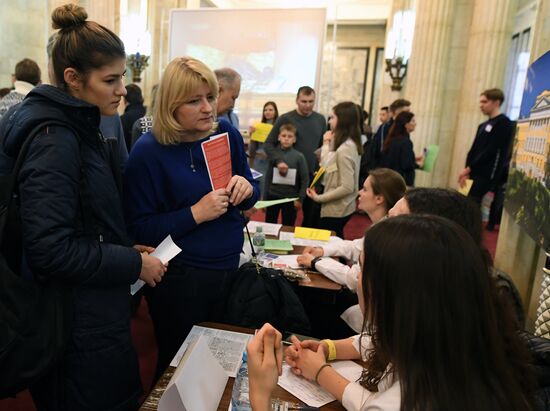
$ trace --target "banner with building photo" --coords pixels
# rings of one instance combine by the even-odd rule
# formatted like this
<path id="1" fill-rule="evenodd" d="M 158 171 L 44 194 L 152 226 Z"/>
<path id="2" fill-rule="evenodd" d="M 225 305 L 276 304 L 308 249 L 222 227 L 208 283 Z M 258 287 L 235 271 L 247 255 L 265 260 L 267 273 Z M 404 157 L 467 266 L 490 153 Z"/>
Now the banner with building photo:
<path id="1" fill-rule="evenodd" d="M 505 208 L 514 218 L 517 223 L 539 244 L 547 251 L 550 251 L 550 75 L 550 50 L 533 63 L 528 69 L 514 144 L 510 171 L 507 186 Z"/>

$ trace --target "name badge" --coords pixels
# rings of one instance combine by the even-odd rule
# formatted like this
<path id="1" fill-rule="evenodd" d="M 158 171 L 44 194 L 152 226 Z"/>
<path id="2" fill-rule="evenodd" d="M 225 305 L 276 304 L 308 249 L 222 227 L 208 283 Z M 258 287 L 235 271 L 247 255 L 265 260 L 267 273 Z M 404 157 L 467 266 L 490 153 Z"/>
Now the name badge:
<path id="1" fill-rule="evenodd" d="M 487 124 L 485 128 L 486 133 L 487 132 L 491 132 L 492 128 L 493 128 L 492 124 Z"/>

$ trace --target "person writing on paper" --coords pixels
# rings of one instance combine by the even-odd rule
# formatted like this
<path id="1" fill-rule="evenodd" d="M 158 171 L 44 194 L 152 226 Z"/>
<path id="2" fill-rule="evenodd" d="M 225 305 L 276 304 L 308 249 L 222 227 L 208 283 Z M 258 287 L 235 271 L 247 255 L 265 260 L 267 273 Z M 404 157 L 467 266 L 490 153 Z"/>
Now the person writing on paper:
<path id="1" fill-rule="evenodd" d="M 487 274 L 487 265 L 477 246 L 465 230 L 453 222 L 437 216 L 401 216 L 382 221 L 371 228 L 365 236 L 362 269 L 358 289 L 360 305 L 364 315 L 363 334 L 343 340 L 301 341 L 293 337 L 293 345 L 286 350 L 285 357 L 293 372 L 317 383 L 334 396 L 349 410 L 521 410 L 532 410 L 532 376 L 526 360 L 526 348 L 513 328 L 496 326 L 506 322 L 505 313 L 496 309 L 494 286 Z M 367 363 L 359 382 L 348 381 L 331 367 L 330 360 L 361 359 Z M 265 376 L 263 382 L 272 382 Z"/>
<path id="2" fill-rule="evenodd" d="M 363 237 L 352 241 L 348 240 L 330 243 L 322 247 L 306 247 L 301 255 L 297 257 L 297 262 L 306 267 L 315 269 L 334 281 L 347 287 L 354 292 L 357 288 L 357 279 L 360 272 L 359 257 L 362 251 Z M 359 193 L 358 208 L 368 214 L 373 224 L 377 223 L 387 216 L 388 212 L 403 195 L 406 190 L 406 185 L 402 177 L 395 171 L 384 168 L 380 168 L 371 171 Z M 332 258 L 322 258 L 334 256 L 343 257 L 352 265 L 343 264 Z"/>
<path id="3" fill-rule="evenodd" d="M 249 145 L 249 163 L 250 167 L 263 174 L 259 179 L 262 195 L 265 199 L 265 194 L 264 183 L 269 164 L 268 158 L 264 148 L 264 143 L 251 139 Z M 276 103 L 272 101 L 269 101 L 264 104 L 262 114 L 261 123 L 273 125 L 279 116 Z M 249 130 L 249 134 L 251 137 L 255 130 L 256 130 L 254 126 L 250 126 Z"/>
<path id="4" fill-rule="evenodd" d="M 236 129 L 225 120 L 215 123 L 216 103 L 218 84 L 214 73 L 201 61 L 189 57 L 175 58 L 166 68 L 159 86 L 153 119 L 153 129 L 138 140 L 131 151 L 125 176 L 125 211 L 129 229 L 136 239 L 147 244 L 158 244 L 169 234 L 182 250 L 171 262 L 165 279 L 166 285 L 152 293 L 146 292 L 159 350 L 157 377 L 163 372 L 194 324 L 204 321 L 221 321 L 227 293 L 234 279 L 243 242 L 243 218 L 240 211 L 250 209 L 259 198 L 259 191 L 248 166 L 242 138 Z M 210 138 L 227 132 L 230 149 L 222 159 L 224 164 L 231 163 L 231 173 L 225 187 L 213 190 L 208 166 L 216 166 L 206 162 L 203 148 Z"/>
<path id="5" fill-rule="evenodd" d="M 140 278 L 153 287 L 162 280 L 166 267 L 156 258 L 148 255 L 152 248 L 140 246 L 132 248 L 126 232 L 121 200 L 120 169 L 111 159 L 118 159 L 118 154 L 100 132 L 100 117 L 114 115 L 124 93 L 125 52 L 123 43 L 114 33 L 97 23 L 87 20 L 87 12 L 81 7 L 69 4 L 55 8 L 52 14 L 53 28 L 58 30 L 51 56 L 51 72 L 55 86 L 43 85 L 34 88 L 13 114 L 3 119 L 0 125 L 3 154 L 15 159 L 32 130 L 45 122 L 56 121 L 56 125 L 44 126 L 32 140 L 18 178 L 19 208 L 23 242 L 22 275 L 65 292 L 63 310 L 72 321 L 64 326 L 67 337 L 64 355 L 30 390 L 36 407 L 41 410 L 136 409 L 142 391 L 137 354 L 132 345 L 130 331 L 130 285 Z"/>
<path id="6" fill-rule="evenodd" d="M 326 170 L 324 176 L 324 190 L 323 194 L 318 194 L 314 188 L 308 188 L 306 192 L 307 196 L 317 203 L 321 203 L 321 218 L 319 222 L 319 228 L 335 231 L 338 237 L 343 238 L 343 228 L 355 210 L 355 201 L 357 196 L 360 160 L 362 151 L 360 127 L 360 116 L 356 105 L 351 102 L 341 102 L 334 107 L 329 122 L 334 135 L 331 142 L 331 148 L 326 161 L 322 158 Z"/>
<path id="7" fill-rule="evenodd" d="M 271 161 L 266 174 L 266 190 L 267 200 L 273 200 L 299 197 L 293 202 L 284 203 L 271 206 L 266 209 L 266 222 L 273 223 L 277 223 L 280 210 L 282 217 L 282 225 L 294 226 L 295 224 L 297 210 L 300 209 L 304 199 L 309 179 L 306 159 L 303 154 L 293 148 L 296 140 L 296 129 L 291 123 L 287 123 L 280 126 L 279 139 L 279 143 L 282 154 L 280 158 L 289 166 L 288 170 L 285 176 L 281 176 L 276 165 L 275 161 Z"/>

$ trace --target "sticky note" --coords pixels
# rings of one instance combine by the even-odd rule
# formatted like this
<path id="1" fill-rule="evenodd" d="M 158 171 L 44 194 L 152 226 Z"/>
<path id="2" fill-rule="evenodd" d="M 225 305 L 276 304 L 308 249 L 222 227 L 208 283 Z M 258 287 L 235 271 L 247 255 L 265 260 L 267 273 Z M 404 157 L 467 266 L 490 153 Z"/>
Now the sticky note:
<path id="1" fill-rule="evenodd" d="M 328 230 L 308 228 L 306 227 L 296 227 L 294 233 L 295 237 L 314 240 L 327 241 L 330 239 L 331 232 Z"/>

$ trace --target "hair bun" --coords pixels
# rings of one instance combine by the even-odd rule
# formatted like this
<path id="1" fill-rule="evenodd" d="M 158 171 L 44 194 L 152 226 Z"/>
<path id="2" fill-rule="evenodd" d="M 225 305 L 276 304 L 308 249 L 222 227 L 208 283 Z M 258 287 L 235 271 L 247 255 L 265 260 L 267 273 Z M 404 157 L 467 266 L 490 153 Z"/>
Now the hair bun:
<path id="1" fill-rule="evenodd" d="M 67 4 L 57 7 L 52 13 L 52 25 L 54 29 L 65 29 L 77 27 L 83 25 L 88 17 L 86 10 L 82 7 L 75 4 Z"/>

